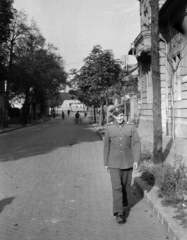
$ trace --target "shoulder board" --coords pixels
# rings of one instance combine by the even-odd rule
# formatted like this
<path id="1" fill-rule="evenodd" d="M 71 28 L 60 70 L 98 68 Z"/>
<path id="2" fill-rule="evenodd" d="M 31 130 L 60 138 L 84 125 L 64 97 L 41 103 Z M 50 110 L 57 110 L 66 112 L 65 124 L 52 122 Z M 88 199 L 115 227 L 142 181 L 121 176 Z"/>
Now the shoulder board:
<path id="1" fill-rule="evenodd" d="M 135 124 L 131 122 L 127 122 L 128 125 L 133 125 Z"/>
<path id="2" fill-rule="evenodd" d="M 111 123 L 106 124 L 106 126 L 110 126 L 114 124 L 114 122 L 109 122 Z"/>

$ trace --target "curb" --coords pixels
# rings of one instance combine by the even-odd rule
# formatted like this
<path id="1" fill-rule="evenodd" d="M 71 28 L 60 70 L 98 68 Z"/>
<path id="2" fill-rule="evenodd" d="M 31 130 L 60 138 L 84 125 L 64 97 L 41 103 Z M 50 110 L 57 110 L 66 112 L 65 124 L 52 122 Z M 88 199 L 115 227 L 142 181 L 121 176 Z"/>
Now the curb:
<path id="1" fill-rule="evenodd" d="M 176 228 L 173 224 L 168 221 L 167 216 L 162 213 L 157 206 L 156 206 L 151 198 L 150 194 L 148 193 L 138 181 L 139 177 L 134 177 L 133 175 L 132 179 L 138 191 L 143 198 L 145 198 L 146 201 L 150 206 L 153 212 L 157 218 L 161 223 L 163 225 L 166 227 L 168 234 L 169 232 L 173 239 L 174 240 L 187 240 L 187 236 L 183 235 L 182 237 L 181 234 L 180 230 L 176 230 Z M 96 129 L 96 130 L 98 134 L 103 141 L 104 137 L 101 132 Z"/>
<path id="2" fill-rule="evenodd" d="M 7 133 L 12 131 L 21 129 L 29 127 L 42 123 L 43 122 L 37 122 L 33 123 L 29 125 L 14 127 L 16 128 L 8 129 L 6 131 L 6 127 L 5 130 L 0 131 L 0 135 L 1 134 Z M 46 119 L 48 120 L 44 120 L 43 123 L 48 121 L 51 119 Z"/>
<path id="3" fill-rule="evenodd" d="M 149 193 L 145 190 L 144 189 L 138 181 L 139 177 L 133 177 L 133 181 L 136 188 L 140 194 L 146 201 L 150 206 L 153 212 L 157 218 L 161 223 L 163 225 L 166 227 L 168 234 L 169 232 L 173 239 L 174 240 L 187 240 L 187 237 L 182 236 L 181 231 L 176 229 L 178 228 L 174 226 L 168 219 L 167 215 L 163 214 L 161 210 L 155 205 Z"/>

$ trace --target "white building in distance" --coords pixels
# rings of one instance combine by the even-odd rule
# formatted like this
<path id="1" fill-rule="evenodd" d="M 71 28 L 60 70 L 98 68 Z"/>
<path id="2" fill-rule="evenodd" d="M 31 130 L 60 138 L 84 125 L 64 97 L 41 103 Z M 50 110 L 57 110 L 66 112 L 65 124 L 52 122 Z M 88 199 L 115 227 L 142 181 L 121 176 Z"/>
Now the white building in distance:
<path id="1" fill-rule="evenodd" d="M 63 104 L 60 106 L 58 108 L 59 111 L 67 111 L 68 109 L 72 111 L 86 111 L 87 109 L 86 105 L 82 103 L 78 100 L 64 100 Z"/>

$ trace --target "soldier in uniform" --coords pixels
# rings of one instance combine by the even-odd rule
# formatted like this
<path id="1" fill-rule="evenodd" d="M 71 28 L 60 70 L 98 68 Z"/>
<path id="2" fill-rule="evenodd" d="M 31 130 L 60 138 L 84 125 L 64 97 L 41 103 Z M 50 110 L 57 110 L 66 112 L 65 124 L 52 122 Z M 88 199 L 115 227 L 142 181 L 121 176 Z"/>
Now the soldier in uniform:
<path id="1" fill-rule="evenodd" d="M 140 157 L 141 147 L 140 140 L 136 128 L 134 124 L 127 124 L 124 119 L 124 104 L 119 104 L 112 107 L 109 111 L 113 114 L 114 121 L 107 125 L 105 129 L 104 148 L 104 164 L 106 168 L 110 173 L 112 187 L 113 197 L 113 213 L 118 223 L 125 223 L 124 209 L 130 210 L 130 199 L 131 189 L 132 171 L 137 169 Z"/>

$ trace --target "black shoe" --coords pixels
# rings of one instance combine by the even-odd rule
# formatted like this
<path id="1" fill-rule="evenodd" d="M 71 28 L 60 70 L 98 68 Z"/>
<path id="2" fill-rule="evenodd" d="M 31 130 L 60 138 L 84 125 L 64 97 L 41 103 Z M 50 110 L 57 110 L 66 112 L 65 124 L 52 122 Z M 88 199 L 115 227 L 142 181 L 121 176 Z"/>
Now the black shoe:
<path id="1" fill-rule="evenodd" d="M 116 221 L 120 224 L 124 224 L 125 222 L 125 221 L 124 217 L 122 213 L 118 213 L 116 216 Z"/>

